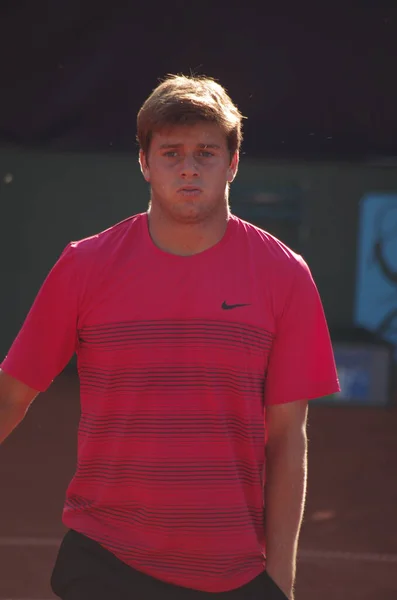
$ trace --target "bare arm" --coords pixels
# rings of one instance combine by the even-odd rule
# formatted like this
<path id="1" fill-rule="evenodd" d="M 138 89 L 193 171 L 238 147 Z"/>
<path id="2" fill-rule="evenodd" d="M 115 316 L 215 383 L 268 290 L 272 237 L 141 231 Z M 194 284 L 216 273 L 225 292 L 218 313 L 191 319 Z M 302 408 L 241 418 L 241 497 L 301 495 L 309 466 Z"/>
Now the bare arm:
<path id="1" fill-rule="evenodd" d="M 0 443 L 2 443 L 21 421 L 24 417 L 30 405 L 39 392 L 33 389 L 7 374 L 0 369 Z"/>
<path id="2" fill-rule="evenodd" d="M 265 534 L 267 553 L 267 571 L 288 598 L 293 599 L 293 589 L 295 577 L 297 548 L 305 501 L 307 468 L 307 440 L 306 435 L 307 401 L 301 401 L 267 407 L 267 420 L 268 440 L 266 454 L 265 517 Z"/>

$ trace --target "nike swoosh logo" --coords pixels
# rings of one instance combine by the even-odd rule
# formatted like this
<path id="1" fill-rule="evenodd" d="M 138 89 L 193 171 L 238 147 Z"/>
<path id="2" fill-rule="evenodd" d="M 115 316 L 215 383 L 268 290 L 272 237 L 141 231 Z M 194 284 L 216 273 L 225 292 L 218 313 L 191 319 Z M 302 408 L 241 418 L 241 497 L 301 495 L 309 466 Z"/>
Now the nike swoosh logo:
<path id="1" fill-rule="evenodd" d="M 241 307 L 249 306 L 251 305 L 246 303 L 232 304 L 227 304 L 225 300 L 220 307 L 224 310 L 229 310 Z"/>

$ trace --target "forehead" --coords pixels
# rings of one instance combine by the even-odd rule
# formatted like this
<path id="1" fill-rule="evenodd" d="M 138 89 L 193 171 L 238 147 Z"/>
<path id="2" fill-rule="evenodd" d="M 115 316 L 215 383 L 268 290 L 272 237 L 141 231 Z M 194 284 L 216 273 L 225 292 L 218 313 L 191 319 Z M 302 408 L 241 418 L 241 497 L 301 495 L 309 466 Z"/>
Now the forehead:
<path id="1" fill-rule="evenodd" d="M 164 145 L 174 145 L 192 146 L 215 145 L 220 147 L 218 148 L 227 150 L 227 142 L 226 135 L 218 125 L 210 123 L 200 123 L 193 125 L 180 125 L 167 127 L 153 133 L 152 140 L 152 146 L 158 148 Z"/>

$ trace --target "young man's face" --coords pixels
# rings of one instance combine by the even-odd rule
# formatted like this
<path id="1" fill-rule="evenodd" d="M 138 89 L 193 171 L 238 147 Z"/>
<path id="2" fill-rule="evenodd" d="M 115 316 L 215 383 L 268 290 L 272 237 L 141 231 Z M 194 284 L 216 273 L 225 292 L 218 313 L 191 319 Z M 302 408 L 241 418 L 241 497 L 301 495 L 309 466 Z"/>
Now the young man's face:
<path id="1" fill-rule="evenodd" d="M 235 177 L 238 165 L 238 153 L 231 160 L 225 135 L 217 125 L 210 123 L 201 123 L 191 126 L 176 126 L 153 134 L 148 157 L 141 150 L 140 157 L 141 168 L 146 181 L 150 182 L 152 193 L 151 197 L 153 209 L 159 209 L 169 218 L 182 223 L 196 223 L 201 222 L 223 211 L 227 203 L 228 185 Z"/>

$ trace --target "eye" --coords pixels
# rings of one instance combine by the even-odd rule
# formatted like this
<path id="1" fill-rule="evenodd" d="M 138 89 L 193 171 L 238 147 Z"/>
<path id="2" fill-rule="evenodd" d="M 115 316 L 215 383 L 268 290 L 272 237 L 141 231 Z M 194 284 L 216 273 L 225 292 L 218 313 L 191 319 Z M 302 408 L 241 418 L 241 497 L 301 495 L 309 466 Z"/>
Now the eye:
<path id="1" fill-rule="evenodd" d="M 171 158 L 175 158 L 178 154 L 178 152 L 176 151 L 168 151 L 164 153 L 163 156 Z"/>
<path id="2" fill-rule="evenodd" d="M 208 158 L 213 156 L 215 155 L 211 152 L 206 150 L 203 150 L 199 152 L 199 154 L 201 157 Z"/>

